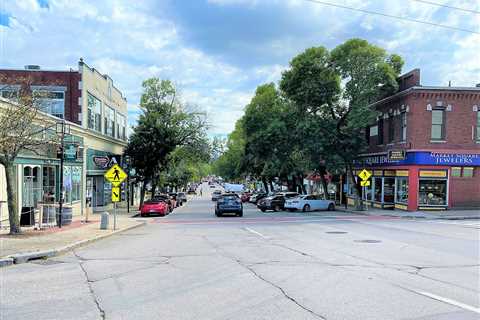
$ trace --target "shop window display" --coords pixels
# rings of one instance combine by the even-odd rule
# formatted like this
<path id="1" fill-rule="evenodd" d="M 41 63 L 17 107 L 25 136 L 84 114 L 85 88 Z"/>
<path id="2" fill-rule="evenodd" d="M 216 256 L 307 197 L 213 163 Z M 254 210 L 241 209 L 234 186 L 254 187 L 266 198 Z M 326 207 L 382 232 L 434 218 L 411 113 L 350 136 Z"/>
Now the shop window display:
<path id="1" fill-rule="evenodd" d="M 382 202 L 382 178 L 376 177 L 374 179 L 373 177 L 374 185 L 374 200 L 377 202 Z"/>
<path id="2" fill-rule="evenodd" d="M 447 180 L 419 180 L 419 205 L 430 205 L 434 206 L 441 205 L 447 205 Z"/>
<path id="3" fill-rule="evenodd" d="M 384 197 L 383 201 L 386 203 L 392 203 L 394 202 L 395 190 L 395 178 L 384 178 L 384 188 L 383 186 L 384 192 Z"/>
<path id="4" fill-rule="evenodd" d="M 396 202 L 400 203 L 404 203 L 407 204 L 408 202 L 408 179 L 406 178 L 397 178 L 396 193 Z"/>

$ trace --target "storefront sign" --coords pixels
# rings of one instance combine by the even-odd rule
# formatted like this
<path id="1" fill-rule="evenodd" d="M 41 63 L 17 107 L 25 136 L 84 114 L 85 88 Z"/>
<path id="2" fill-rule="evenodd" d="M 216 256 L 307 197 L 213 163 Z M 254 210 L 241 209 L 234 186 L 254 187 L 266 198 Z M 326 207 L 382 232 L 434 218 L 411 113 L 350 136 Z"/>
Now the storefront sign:
<path id="1" fill-rule="evenodd" d="M 407 170 L 396 170 L 396 176 L 401 177 L 408 177 L 409 173 L 409 171 Z"/>
<path id="2" fill-rule="evenodd" d="M 64 157 L 65 160 L 75 161 L 77 158 L 77 149 L 76 145 L 72 144 L 69 144 L 65 146 Z"/>
<path id="3" fill-rule="evenodd" d="M 395 176 L 395 170 L 384 170 L 384 176 Z"/>
<path id="4" fill-rule="evenodd" d="M 444 178 L 447 176 L 447 172 L 443 170 L 442 171 L 438 170 L 420 170 L 419 176 L 422 177 L 439 177 Z"/>
<path id="5" fill-rule="evenodd" d="M 93 161 L 97 167 L 104 168 L 106 168 L 110 160 L 108 156 L 93 156 Z"/>
<path id="6" fill-rule="evenodd" d="M 354 162 L 358 167 L 365 166 L 377 166 L 400 165 L 443 165 L 466 166 L 480 166 L 480 154 L 464 153 L 452 153 L 430 152 L 407 152 L 404 160 L 393 160 L 389 159 L 388 154 L 379 155 L 363 157 Z"/>
<path id="7" fill-rule="evenodd" d="M 388 153 L 388 159 L 391 160 L 404 160 L 406 157 L 406 151 L 404 150 L 389 150 Z"/>

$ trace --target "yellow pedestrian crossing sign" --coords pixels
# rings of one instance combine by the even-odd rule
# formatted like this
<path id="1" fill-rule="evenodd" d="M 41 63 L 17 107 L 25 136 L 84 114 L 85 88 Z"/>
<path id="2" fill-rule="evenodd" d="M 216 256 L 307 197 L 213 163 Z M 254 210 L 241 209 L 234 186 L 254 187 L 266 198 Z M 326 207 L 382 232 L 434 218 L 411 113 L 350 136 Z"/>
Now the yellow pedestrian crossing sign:
<path id="1" fill-rule="evenodd" d="M 370 186 L 370 181 L 368 180 L 364 180 L 366 181 L 360 181 L 360 185 L 363 187 L 367 187 Z"/>
<path id="2" fill-rule="evenodd" d="M 368 180 L 371 176 L 372 174 L 368 170 L 364 169 L 357 175 L 364 181 Z"/>
<path id="3" fill-rule="evenodd" d="M 123 170 L 118 164 L 114 164 L 104 175 L 104 176 L 108 181 L 112 183 L 112 185 L 116 187 L 120 185 L 127 177 L 127 175 Z"/>
<path id="4" fill-rule="evenodd" d="M 120 202 L 120 198 L 121 193 L 120 191 L 120 187 L 112 187 L 112 191 L 111 198 L 112 202 Z"/>

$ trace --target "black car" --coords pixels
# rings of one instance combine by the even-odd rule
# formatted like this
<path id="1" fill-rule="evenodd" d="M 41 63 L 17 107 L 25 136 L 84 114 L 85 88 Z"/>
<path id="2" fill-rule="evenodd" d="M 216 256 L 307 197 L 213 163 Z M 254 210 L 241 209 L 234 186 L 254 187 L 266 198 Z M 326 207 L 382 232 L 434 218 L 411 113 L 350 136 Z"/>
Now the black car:
<path id="1" fill-rule="evenodd" d="M 256 204 L 258 203 L 258 201 L 268 196 L 268 194 L 266 193 L 254 193 L 254 194 L 250 196 L 250 198 L 249 202 Z"/>
<path id="2" fill-rule="evenodd" d="M 222 216 L 225 213 L 235 213 L 236 216 L 243 217 L 243 206 L 240 198 L 237 194 L 233 193 L 226 193 L 219 195 L 215 208 L 215 215 L 218 217 Z"/>
<path id="3" fill-rule="evenodd" d="M 284 207 L 286 199 L 295 197 L 299 195 L 298 193 L 291 192 L 287 192 L 285 193 L 281 193 L 263 198 L 258 201 L 257 206 L 263 213 L 267 210 L 279 211 L 284 210 Z"/>

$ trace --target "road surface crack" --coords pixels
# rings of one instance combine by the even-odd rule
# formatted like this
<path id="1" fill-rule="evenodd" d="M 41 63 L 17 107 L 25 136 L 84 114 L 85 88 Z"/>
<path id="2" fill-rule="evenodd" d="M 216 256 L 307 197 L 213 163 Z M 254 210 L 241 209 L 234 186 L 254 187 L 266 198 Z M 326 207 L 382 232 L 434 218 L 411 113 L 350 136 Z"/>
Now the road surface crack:
<path id="1" fill-rule="evenodd" d="M 245 268 L 251 272 L 254 276 L 273 287 L 277 289 L 282 293 L 284 297 L 291 301 L 299 307 L 304 310 L 308 312 L 318 318 L 326 320 L 327 318 L 317 313 L 303 305 L 294 298 L 287 293 L 282 287 L 265 278 L 258 273 L 251 267 L 244 264 L 238 259 L 232 259 L 235 261 L 241 266 Z"/>
<path id="2" fill-rule="evenodd" d="M 282 287 L 267 279 L 262 276 L 254 270 L 251 266 L 244 264 L 241 260 L 231 256 L 224 251 L 217 245 L 211 241 L 205 236 L 201 237 L 209 244 L 222 256 L 231 260 L 235 262 L 242 267 L 247 270 L 252 274 L 258 279 L 266 283 L 275 288 L 281 292 L 283 296 L 298 306 L 298 307 L 314 316 L 319 319 L 327 320 L 327 318 L 319 314 L 298 302 L 295 298 L 289 295 Z M 308 255 L 299 251 L 297 253 L 304 255 Z M 293 251 L 297 251 L 294 248 Z M 286 247 L 290 250 L 291 248 Z"/>
<path id="3" fill-rule="evenodd" d="M 104 310 L 101 306 L 98 298 L 92 286 L 93 281 L 89 279 L 88 273 L 84 267 L 83 264 L 84 260 L 73 250 L 73 254 L 77 257 L 79 265 L 84 274 L 88 288 L 95 303 L 100 315 L 100 319 L 104 320 L 105 318 L 106 320 L 106 315 Z"/>

